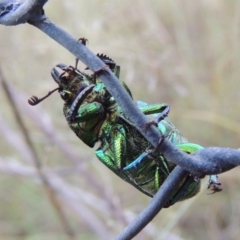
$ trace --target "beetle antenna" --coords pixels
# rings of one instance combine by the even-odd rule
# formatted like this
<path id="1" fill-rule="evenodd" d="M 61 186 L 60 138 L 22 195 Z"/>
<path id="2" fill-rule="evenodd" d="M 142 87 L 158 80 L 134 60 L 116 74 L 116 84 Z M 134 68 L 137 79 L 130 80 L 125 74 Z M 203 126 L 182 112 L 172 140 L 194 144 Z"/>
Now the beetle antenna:
<path id="1" fill-rule="evenodd" d="M 28 103 L 33 106 L 37 105 L 38 104 L 42 101 L 48 97 L 54 92 L 57 90 L 59 90 L 59 87 L 53 90 L 48 92 L 48 94 L 43 97 L 39 99 L 38 97 L 34 96 L 32 96 L 29 100 L 28 98 Z"/>

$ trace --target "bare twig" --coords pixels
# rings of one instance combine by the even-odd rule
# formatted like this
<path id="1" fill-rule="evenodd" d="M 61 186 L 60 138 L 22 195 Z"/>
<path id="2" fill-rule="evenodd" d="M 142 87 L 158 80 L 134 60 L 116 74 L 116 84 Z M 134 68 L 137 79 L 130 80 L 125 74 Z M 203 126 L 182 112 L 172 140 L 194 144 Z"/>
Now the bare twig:
<path id="1" fill-rule="evenodd" d="M 45 191 L 57 213 L 61 222 L 63 228 L 67 235 L 72 239 L 75 235 L 74 231 L 73 230 L 69 224 L 67 218 L 55 193 L 54 189 L 52 189 L 47 178 L 42 170 L 42 166 L 41 161 L 34 147 L 29 135 L 27 128 L 26 128 L 20 113 L 17 108 L 12 96 L 10 92 L 7 84 L 2 74 L 1 69 L 0 71 L 0 81 L 2 85 L 3 89 L 12 108 L 16 121 L 20 128 L 22 132 L 24 139 L 28 146 L 32 156 L 33 161 L 37 170 L 39 176 L 43 184 Z"/>
<path id="2" fill-rule="evenodd" d="M 0 24 L 11 26 L 9 25 L 16 25 L 24 23 L 26 23 L 30 17 L 33 17 L 33 13 L 35 13 L 36 11 L 37 17 L 38 15 L 43 13 L 42 9 L 43 5 L 48 1 L 46 0 L 29 0 L 23 1 L 19 0 L 17 1 L 5 0 L 0 3 Z"/>
<path id="3" fill-rule="evenodd" d="M 44 169 L 44 173 L 48 180 L 49 185 L 58 195 L 62 202 L 64 202 L 64 206 L 69 210 L 71 209 L 81 222 L 84 221 L 89 227 L 94 232 L 102 239 L 110 239 L 110 234 L 104 226 L 102 222 L 90 209 L 96 209 L 101 215 L 109 212 L 109 208 L 107 202 L 104 200 L 100 199 L 92 194 L 90 194 L 84 190 L 80 189 L 68 184 L 59 177 L 53 170 L 49 169 Z M 41 177 L 40 177 L 36 168 L 24 165 L 16 161 L 12 160 L 11 161 L 2 159 L 0 157 L 0 172 L 1 174 L 5 173 L 17 176 L 27 177 L 42 181 Z M 88 208 L 84 205 L 91 206 Z"/>
<path id="4" fill-rule="evenodd" d="M 32 155 L 29 149 L 24 141 L 22 141 L 22 138 L 19 133 L 18 133 L 11 128 L 5 123 L 4 119 L 3 119 L 0 114 L 0 126 L 1 136 L 4 136 L 6 141 L 7 141 L 19 152 L 20 152 L 23 157 L 25 162 L 30 163 L 32 163 Z"/>
<path id="5" fill-rule="evenodd" d="M 116 240 L 130 240 L 145 227 L 155 216 L 164 206 L 165 204 L 169 199 L 169 197 L 179 186 L 177 183 L 181 182 L 182 178 L 184 178 L 188 173 L 189 172 L 183 170 L 179 167 L 177 166 L 170 174 L 169 176 L 164 182 L 159 190 L 153 198 L 151 202 L 134 220 L 134 221 L 129 224 L 115 239 Z"/>

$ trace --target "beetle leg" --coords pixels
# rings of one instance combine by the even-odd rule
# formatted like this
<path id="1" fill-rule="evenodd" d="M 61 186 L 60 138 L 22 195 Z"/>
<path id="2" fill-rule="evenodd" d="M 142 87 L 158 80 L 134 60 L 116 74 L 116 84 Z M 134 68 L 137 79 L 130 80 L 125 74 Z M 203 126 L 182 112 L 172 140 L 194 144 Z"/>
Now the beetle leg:
<path id="1" fill-rule="evenodd" d="M 125 128 L 121 125 L 116 124 L 111 131 L 112 140 L 111 141 L 111 148 L 113 152 L 113 157 L 116 165 L 118 169 L 122 169 L 123 160 L 125 159 L 126 153 L 126 147 L 127 149 L 126 142 L 126 133 Z"/>
<path id="2" fill-rule="evenodd" d="M 107 65 L 104 66 L 95 71 L 94 74 L 96 76 L 101 73 L 103 72 L 107 72 L 108 74 L 109 66 Z"/>
<path id="3" fill-rule="evenodd" d="M 136 159 L 125 167 L 124 166 L 123 171 L 126 171 L 134 169 L 138 167 L 143 161 L 147 159 L 146 157 L 149 155 L 149 152 L 146 151 L 144 152 Z"/>
<path id="4" fill-rule="evenodd" d="M 139 101 L 136 103 L 138 104 L 138 108 L 146 115 L 157 114 L 157 115 L 155 118 L 155 119 L 149 121 L 140 127 L 142 128 L 146 131 L 151 125 L 156 125 L 154 126 L 158 127 L 158 123 L 165 119 L 170 111 L 170 106 L 166 104 L 153 104 L 149 105 L 143 102 Z M 163 134 L 162 136 L 159 140 L 157 146 L 153 152 L 154 152 L 158 151 L 164 141 L 165 138 Z"/>
<path id="5" fill-rule="evenodd" d="M 154 149 L 148 149 L 144 151 L 140 156 L 128 165 L 122 169 L 125 171 L 127 171 L 136 168 L 142 163 L 145 161 L 149 160 L 148 157 L 149 155 L 154 154 L 158 151 L 158 149 L 161 145 L 165 138 L 164 135 L 160 140 L 156 148 Z M 177 145 L 179 149 L 185 152 L 188 152 L 186 151 L 188 148 L 193 152 L 199 150 L 199 148 L 200 146 L 196 144 L 187 143 L 185 144 L 181 144 Z M 188 153 L 190 153 L 190 150 L 189 151 Z"/>
<path id="6" fill-rule="evenodd" d="M 118 124 L 116 124 L 110 129 L 106 129 L 106 136 L 103 137 L 103 143 L 99 149 L 96 152 L 97 157 L 105 164 L 111 169 L 114 171 L 118 171 L 123 168 L 122 167 L 124 160 L 126 157 L 126 147 L 127 149 L 126 142 L 126 133 L 125 129 L 122 125 Z"/>
<path id="7" fill-rule="evenodd" d="M 74 111 L 72 115 L 70 113 L 66 115 L 66 117 L 68 121 L 69 124 L 79 123 L 88 121 L 99 116 L 99 122 L 104 116 L 104 108 L 102 104 L 98 102 L 92 102 L 80 106 L 76 111 L 76 112 Z"/>
<path id="8" fill-rule="evenodd" d="M 175 203 L 181 200 L 186 199 L 193 197 L 196 193 L 200 191 L 200 181 L 199 179 L 194 177 L 194 176 L 189 175 L 185 178 L 184 182 L 180 183 L 180 185 L 178 189 L 173 195 L 171 199 L 165 204 L 164 208 L 168 208 L 169 207 Z"/>
<path id="9" fill-rule="evenodd" d="M 166 106 L 165 104 L 164 109 L 162 105 L 161 108 L 158 110 L 160 111 L 161 109 L 161 111 L 154 120 L 149 121 L 143 125 L 141 127 L 146 130 L 146 129 L 152 125 L 155 125 L 157 127 L 159 122 L 160 122 L 165 119 L 168 115 L 170 111 L 170 107 L 167 105 Z M 147 113 L 142 112 L 145 114 Z"/>
<path id="10" fill-rule="evenodd" d="M 93 84 L 85 88 L 81 91 L 80 92 L 73 102 L 67 114 L 66 118 L 69 123 L 72 121 L 78 110 L 80 106 L 85 99 L 87 95 L 91 92 L 95 85 Z"/>
<path id="11" fill-rule="evenodd" d="M 222 191 L 221 184 L 218 180 L 218 176 L 216 175 L 210 175 L 208 187 L 208 189 L 211 189 L 212 191 L 212 192 L 208 194 L 214 194 L 214 193 Z"/>
<path id="12" fill-rule="evenodd" d="M 208 189 L 211 189 L 212 191 L 212 192 L 208 194 L 214 194 L 214 193 L 222 191 L 221 184 L 218 180 L 218 176 L 216 175 L 210 175 L 209 180 Z M 179 144 L 178 147 L 181 150 L 189 154 L 190 154 L 199 150 L 203 149 L 204 148 L 199 145 L 191 143 L 185 143 L 183 144 Z"/>
<path id="13" fill-rule="evenodd" d="M 145 130 L 152 125 L 158 126 L 158 123 L 165 119 L 170 111 L 170 106 L 166 104 L 153 104 L 149 105 L 143 102 L 139 101 L 138 102 L 137 101 L 138 107 L 145 115 L 158 114 L 155 118 L 154 120 L 149 121 L 143 125 L 141 127 Z M 158 149 L 160 147 L 164 140 L 163 136 L 159 141 L 158 145 Z"/>

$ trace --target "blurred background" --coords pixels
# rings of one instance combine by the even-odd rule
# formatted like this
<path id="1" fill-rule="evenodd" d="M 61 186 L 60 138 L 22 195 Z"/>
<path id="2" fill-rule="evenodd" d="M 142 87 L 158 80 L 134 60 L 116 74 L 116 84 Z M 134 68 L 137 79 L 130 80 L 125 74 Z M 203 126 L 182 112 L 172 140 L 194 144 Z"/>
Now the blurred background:
<path id="1" fill-rule="evenodd" d="M 0 67 L 4 78 L 14 99 L 14 104 L 10 103 L 2 86 L 0 90 L 0 132 L 1 136 L 0 149 L 0 239 L 6 240 L 79 239 L 112 239 L 149 203 L 150 199 L 116 176 L 98 161 L 94 154 L 94 150 L 84 145 L 68 127 L 62 112 L 62 101 L 57 92 L 36 107 L 28 106 L 27 99 L 33 95 L 41 97 L 57 86 L 50 76 L 50 69 L 59 63 L 74 65 L 75 57 L 43 33 L 27 24 L 14 27 L 0 26 Z M 240 96 L 239 91 L 240 63 L 240 2 L 236 0 L 203 0 L 199 1 L 173 0 L 130 1 L 126 0 L 74 0 L 68 1 L 50 0 L 45 7 L 45 13 L 54 22 L 76 38 L 85 37 L 89 40 L 89 48 L 96 53 L 105 53 L 114 59 L 121 67 L 121 77 L 131 89 L 134 99 L 154 103 L 166 102 L 171 106 L 170 119 L 190 141 L 207 147 L 214 146 L 239 148 L 240 132 L 238 124 L 240 119 Z M 220 175 L 223 192 L 208 196 L 207 179 L 203 180 L 201 192 L 192 199 L 163 210 L 157 216 L 135 239 L 206 240 L 239 239 L 240 231 L 240 176 L 238 168 Z M 19 121 L 15 116 L 14 105 L 19 110 L 42 165 L 43 173 L 48 179 L 49 189 L 43 188 L 35 164 L 36 160 L 29 145 L 25 141 Z M 80 64 L 81 69 L 86 66 Z"/>

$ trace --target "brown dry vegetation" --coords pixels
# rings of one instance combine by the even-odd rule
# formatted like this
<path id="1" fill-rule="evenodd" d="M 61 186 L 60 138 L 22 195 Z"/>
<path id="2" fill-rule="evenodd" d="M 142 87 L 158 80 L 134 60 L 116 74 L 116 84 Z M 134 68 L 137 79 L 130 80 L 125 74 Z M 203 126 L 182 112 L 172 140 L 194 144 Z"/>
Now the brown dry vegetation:
<path id="1" fill-rule="evenodd" d="M 171 105 L 170 118 L 189 140 L 205 146 L 217 146 L 238 148 L 240 140 L 239 122 L 240 118 L 240 98 L 239 89 L 240 67 L 240 2 L 236 0 L 205 0 L 199 1 L 177 0 L 153 0 L 149 1 L 139 0 L 132 1 L 124 0 L 77 0 L 67 1 L 51 0 L 45 7 L 46 14 L 56 23 L 77 38 L 84 37 L 89 38 L 89 47 L 95 52 L 102 52 L 112 57 L 121 67 L 121 78 L 129 85 L 135 99 L 140 99 L 150 103 L 165 102 Z M 32 95 L 42 96 L 57 86 L 50 76 L 50 69 L 58 63 L 74 64 L 74 57 L 63 48 L 34 27 L 26 24 L 15 27 L 0 26 L 0 67 L 15 96 L 18 106 L 37 151 L 67 220 L 78 239 L 112 239 L 137 214 L 147 205 L 150 199 L 117 177 L 100 163 L 96 158 L 93 150 L 85 146 L 69 129 L 62 113 L 62 101 L 56 93 L 40 105 L 34 108 L 27 104 L 27 99 Z M 0 240 L 14 240 L 69 239 L 52 202 L 48 198 L 37 176 L 28 147 L 25 143 L 18 124 L 2 88 L 0 88 L 0 132 L 1 136 L 0 153 Z M 224 191 L 214 195 L 207 195 L 207 182 L 203 181 L 201 194 L 191 200 L 179 203 L 168 209 L 163 210 L 136 239 L 192 239 L 196 240 L 239 239 L 240 231 L 240 183 L 239 170 L 235 169 L 220 176 Z"/>

